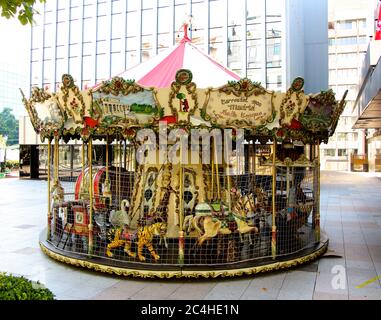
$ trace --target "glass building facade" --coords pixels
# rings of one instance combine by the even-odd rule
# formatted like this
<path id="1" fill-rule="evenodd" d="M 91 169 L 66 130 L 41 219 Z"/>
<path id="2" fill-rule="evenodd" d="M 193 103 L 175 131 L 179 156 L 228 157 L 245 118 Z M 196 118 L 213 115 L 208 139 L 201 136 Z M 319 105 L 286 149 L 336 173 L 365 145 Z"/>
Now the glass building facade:
<path id="1" fill-rule="evenodd" d="M 259 82 L 271 89 L 280 90 L 286 88 L 284 73 L 284 40 L 286 0 L 125 0 L 49 0 L 39 10 L 41 15 L 36 17 L 36 25 L 32 27 L 31 40 L 31 66 L 30 85 L 48 88 L 53 91 L 60 85 L 62 73 L 70 73 L 82 89 L 114 76 L 174 45 L 183 37 L 183 23 L 192 17 L 189 33 L 193 43 L 222 63 L 242 76 Z"/>

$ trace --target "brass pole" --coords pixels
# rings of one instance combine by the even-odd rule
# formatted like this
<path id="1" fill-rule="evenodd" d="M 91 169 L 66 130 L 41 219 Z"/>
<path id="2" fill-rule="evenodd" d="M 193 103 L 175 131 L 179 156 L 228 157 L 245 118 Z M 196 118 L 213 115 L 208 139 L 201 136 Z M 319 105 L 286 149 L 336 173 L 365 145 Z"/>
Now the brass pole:
<path id="1" fill-rule="evenodd" d="M 103 196 L 106 197 L 108 197 L 109 201 L 108 205 L 111 205 L 112 203 L 112 199 L 111 186 L 109 176 L 109 144 L 108 135 L 106 138 L 106 173 L 105 184 L 103 192 Z"/>
<path id="2" fill-rule="evenodd" d="M 88 156 L 89 176 L 89 200 L 90 204 L 89 209 L 89 223 L 88 227 L 89 235 L 89 239 L 88 254 L 91 255 L 93 254 L 93 226 L 92 222 L 93 206 L 93 182 L 92 161 L 92 139 L 90 136 L 88 144 Z"/>
<path id="3" fill-rule="evenodd" d="M 273 143 L 273 148 L 272 177 L 272 239 L 271 244 L 272 254 L 272 258 L 275 259 L 276 257 L 276 230 L 277 232 L 276 225 L 276 160 L 276 145 L 277 143 L 275 137 Z"/>
<path id="4" fill-rule="evenodd" d="M 123 147 L 122 149 L 123 144 L 122 139 L 119 143 L 119 176 L 119 202 L 120 204 L 122 200 L 121 183 L 122 171 L 123 159 L 122 160 L 123 153 L 122 155 Z"/>
<path id="5" fill-rule="evenodd" d="M 215 167 L 216 172 L 216 176 L 217 190 L 217 199 L 221 199 L 220 186 L 219 171 L 218 160 L 217 145 L 215 140 L 213 137 L 214 149 L 215 163 L 216 169 Z"/>
<path id="6" fill-rule="evenodd" d="M 212 143 L 212 151 L 211 168 L 212 166 L 211 171 L 211 196 L 210 200 L 213 201 L 214 199 L 214 146 Z"/>
<path id="7" fill-rule="evenodd" d="M 184 185 L 183 176 L 183 169 L 182 165 L 183 159 L 183 142 L 181 137 L 180 139 L 180 154 L 179 175 L 179 199 L 180 203 L 179 214 L 179 255 L 178 260 L 179 264 L 183 264 L 184 262 L 184 248 L 185 242 L 183 226 L 184 221 L 183 194 L 183 189 Z"/>
<path id="8" fill-rule="evenodd" d="M 229 165 L 227 165 L 227 181 L 228 197 L 228 204 L 229 212 L 230 214 L 232 209 L 231 200 L 231 179 L 230 174 Z"/>
<path id="9" fill-rule="evenodd" d="M 85 143 L 82 139 L 82 172 L 82 177 L 80 189 L 79 194 L 79 198 L 81 198 L 83 193 L 84 193 L 85 183 L 85 167 L 86 163 L 85 156 Z"/>
<path id="10" fill-rule="evenodd" d="M 126 140 L 124 140 L 124 151 L 123 156 L 124 168 L 126 172 L 127 164 L 127 147 Z"/>
<path id="11" fill-rule="evenodd" d="M 116 199 L 118 206 L 120 201 L 119 198 L 119 168 L 118 164 L 119 160 L 119 153 L 118 146 L 119 148 L 118 141 L 116 138 L 115 149 L 115 160 L 114 158 L 115 166 L 115 171 L 116 193 Z"/>
<path id="12" fill-rule="evenodd" d="M 132 182 L 133 184 L 132 179 L 133 175 L 132 173 L 134 169 L 133 168 L 133 157 L 134 155 L 132 145 L 130 142 L 129 147 L 129 167 L 128 171 L 129 177 L 129 183 L 130 197 L 132 197 L 132 191 L 133 187 Z"/>
<path id="13" fill-rule="evenodd" d="M 316 148 L 317 148 L 316 152 L 317 156 L 316 172 L 317 178 L 317 189 L 316 204 L 315 223 L 315 227 L 316 241 L 320 241 L 320 144 L 319 140 L 318 140 Z"/>
<path id="14" fill-rule="evenodd" d="M 51 213 L 51 190 L 50 192 L 51 186 L 51 181 L 50 183 L 51 177 L 51 141 L 52 140 L 48 139 L 48 147 L 47 158 L 48 166 L 47 170 L 48 178 L 47 176 L 48 184 L 48 216 L 47 235 L 47 240 L 50 240 L 51 236 L 51 218 L 52 220 Z"/>
<path id="15" fill-rule="evenodd" d="M 59 170 L 58 168 L 59 164 L 59 159 L 58 161 L 59 153 L 59 143 L 57 135 L 55 138 L 54 151 L 54 183 L 56 183 L 58 182 Z"/>

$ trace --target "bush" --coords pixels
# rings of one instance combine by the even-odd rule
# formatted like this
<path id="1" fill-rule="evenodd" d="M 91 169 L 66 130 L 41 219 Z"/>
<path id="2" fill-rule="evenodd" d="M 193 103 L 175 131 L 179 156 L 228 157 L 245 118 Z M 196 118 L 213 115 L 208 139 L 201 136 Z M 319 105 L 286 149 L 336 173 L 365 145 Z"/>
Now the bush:
<path id="1" fill-rule="evenodd" d="M 34 282 L 23 277 L 16 277 L 11 275 L 7 275 L 4 273 L 0 273 L 0 300 L 54 300 L 54 294 L 48 289 L 38 282 Z"/>
<path id="2" fill-rule="evenodd" d="M 19 167 L 19 161 L 17 160 L 7 160 L 5 164 L 6 168 L 10 169 L 11 170 L 18 169 Z"/>

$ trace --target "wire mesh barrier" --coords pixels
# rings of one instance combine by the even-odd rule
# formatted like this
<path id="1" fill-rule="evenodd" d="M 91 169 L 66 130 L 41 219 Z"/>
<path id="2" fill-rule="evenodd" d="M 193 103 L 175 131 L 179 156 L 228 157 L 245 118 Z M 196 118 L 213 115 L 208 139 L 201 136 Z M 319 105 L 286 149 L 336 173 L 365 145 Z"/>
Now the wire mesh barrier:
<path id="1" fill-rule="evenodd" d="M 280 257 L 299 252 L 316 244 L 316 218 L 318 211 L 318 167 L 301 153 L 292 159 L 286 158 L 273 162 L 271 152 L 264 156 L 255 145 L 250 145 L 245 156 L 236 158 L 230 168 L 224 164 L 203 164 L 177 165 L 169 163 L 137 165 L 134 160 L 135 151 L 132 146 L 126 147 L 116 146 L 107 151 L 111 159 L 102 158 L 92 162 L 92 167 L 87 166 L 85 157 L 82 168 L 72 170 L 65 165 L 59 166 L 57 171 L 51 164 L 50 196 L 51 210 L 48 239 L 50 244 L 65 252 L 101 258 L 112 263 L 183 266 L 202 266 L 211 265 L 228 267 L 255 260 Z M 90 153 L 83 150 L 83 156 Z"/>

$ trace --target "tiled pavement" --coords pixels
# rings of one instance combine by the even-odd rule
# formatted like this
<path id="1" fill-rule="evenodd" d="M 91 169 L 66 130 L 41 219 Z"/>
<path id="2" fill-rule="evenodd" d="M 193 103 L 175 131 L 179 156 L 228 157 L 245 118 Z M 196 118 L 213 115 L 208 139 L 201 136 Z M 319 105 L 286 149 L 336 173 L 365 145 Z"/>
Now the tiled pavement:
<path id="1" fill-rule="evenodd" d="M 222 299 L 308 299 L 381 299 L 380 278 L 360 288 L 355 287 L 381 275 L 381 182 L 380 175 L 369 173 L 354 173 L 322 172 L 321 199 L 321 224 L 330 239 L 330 246 L 327 255 L 316 262 L 292 270 L 235 279 L 192 280 L 145 280 L 115 277 L 79 269 L 53 261 L 39 250 L 38 237 L 46 222 L 46 182 L 22 180 L 14 178 L 0 179 L 0 271 L 21 275 L 34 280 L 38 280 L 54 292 L 58 299 Z M 332 284 L 335 268 L 345 272 L 344 289 L 333 289 Z"/>

